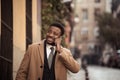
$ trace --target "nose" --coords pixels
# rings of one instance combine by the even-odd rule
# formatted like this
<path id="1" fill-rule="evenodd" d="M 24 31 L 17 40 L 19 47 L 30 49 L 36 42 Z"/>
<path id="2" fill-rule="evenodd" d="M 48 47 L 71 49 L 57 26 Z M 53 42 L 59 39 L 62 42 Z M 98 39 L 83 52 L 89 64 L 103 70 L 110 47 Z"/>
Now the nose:
<path id="1" fill-rule="evenodd" d="M 49 33 L 49 36 L 54 36 L 54 34 L 53 33 Z"/>

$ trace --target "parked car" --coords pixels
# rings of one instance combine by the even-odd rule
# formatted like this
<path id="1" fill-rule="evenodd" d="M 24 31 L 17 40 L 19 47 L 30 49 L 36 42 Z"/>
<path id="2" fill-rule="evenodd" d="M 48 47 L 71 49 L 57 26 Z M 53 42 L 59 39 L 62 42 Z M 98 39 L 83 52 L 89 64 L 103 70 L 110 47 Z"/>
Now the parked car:
<path id="1" fill-rule="evenodd" d="M 120 53 L 118 53 L 118 51 L 111 56 L 110 57 L 108 63 L 108 65 L 109 67 L 118 68 L 120 69 Z"/>

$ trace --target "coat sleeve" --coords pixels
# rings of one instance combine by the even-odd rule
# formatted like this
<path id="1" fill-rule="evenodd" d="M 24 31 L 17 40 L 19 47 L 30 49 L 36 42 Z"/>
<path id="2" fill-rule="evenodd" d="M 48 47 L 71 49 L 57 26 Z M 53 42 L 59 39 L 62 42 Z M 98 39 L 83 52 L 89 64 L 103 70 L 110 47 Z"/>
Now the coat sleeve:
<path id="1" fill-rule="evenodd" d="M 77 73 L 80 69 L 80 65 L 73 57 L 70 51 L 71 50 L 69 50 L 65 48 L 63 48 L 61 53 L 59 53 L 60 60 L 61 60 L 65 67 L 69 70 L 74 73 Z"/>
<path id="2" fill-rule="evenodd" d="M 17 72 L 16 79 L 14 80 L 27 80 L 28 71 L 29 67 L 30 55 L 31 49 L 29 45 L 28 49 L 25 54 L 23 59 Z"/>

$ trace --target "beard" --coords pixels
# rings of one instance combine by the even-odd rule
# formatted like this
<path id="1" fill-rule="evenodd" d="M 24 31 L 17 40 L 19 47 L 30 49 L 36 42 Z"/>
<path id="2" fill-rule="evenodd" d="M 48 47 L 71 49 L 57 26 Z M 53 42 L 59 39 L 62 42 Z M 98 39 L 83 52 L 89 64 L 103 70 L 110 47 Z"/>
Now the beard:
<path id="1" fill-rule="evenodd" d="M 54 42 L 52 43 L 46 43 L 53 46 L 57 45 L 54 43 Z"/>

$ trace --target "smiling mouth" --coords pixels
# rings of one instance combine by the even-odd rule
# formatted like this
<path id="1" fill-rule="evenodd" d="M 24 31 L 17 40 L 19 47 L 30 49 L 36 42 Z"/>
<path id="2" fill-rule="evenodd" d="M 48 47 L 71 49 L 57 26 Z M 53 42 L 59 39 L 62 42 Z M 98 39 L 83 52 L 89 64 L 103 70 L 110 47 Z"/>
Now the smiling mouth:
<path id="1" fill-rule="evenodd" d="M 55 40 L 53 38 L 49 37 L 47 39 L 49 42 L 53 42 Z"/>
<path id="2" fill-rule="evenodd" d="M 52 38 L 48 38 L 49 41 L 53 41 L 53 39 Z"/>

